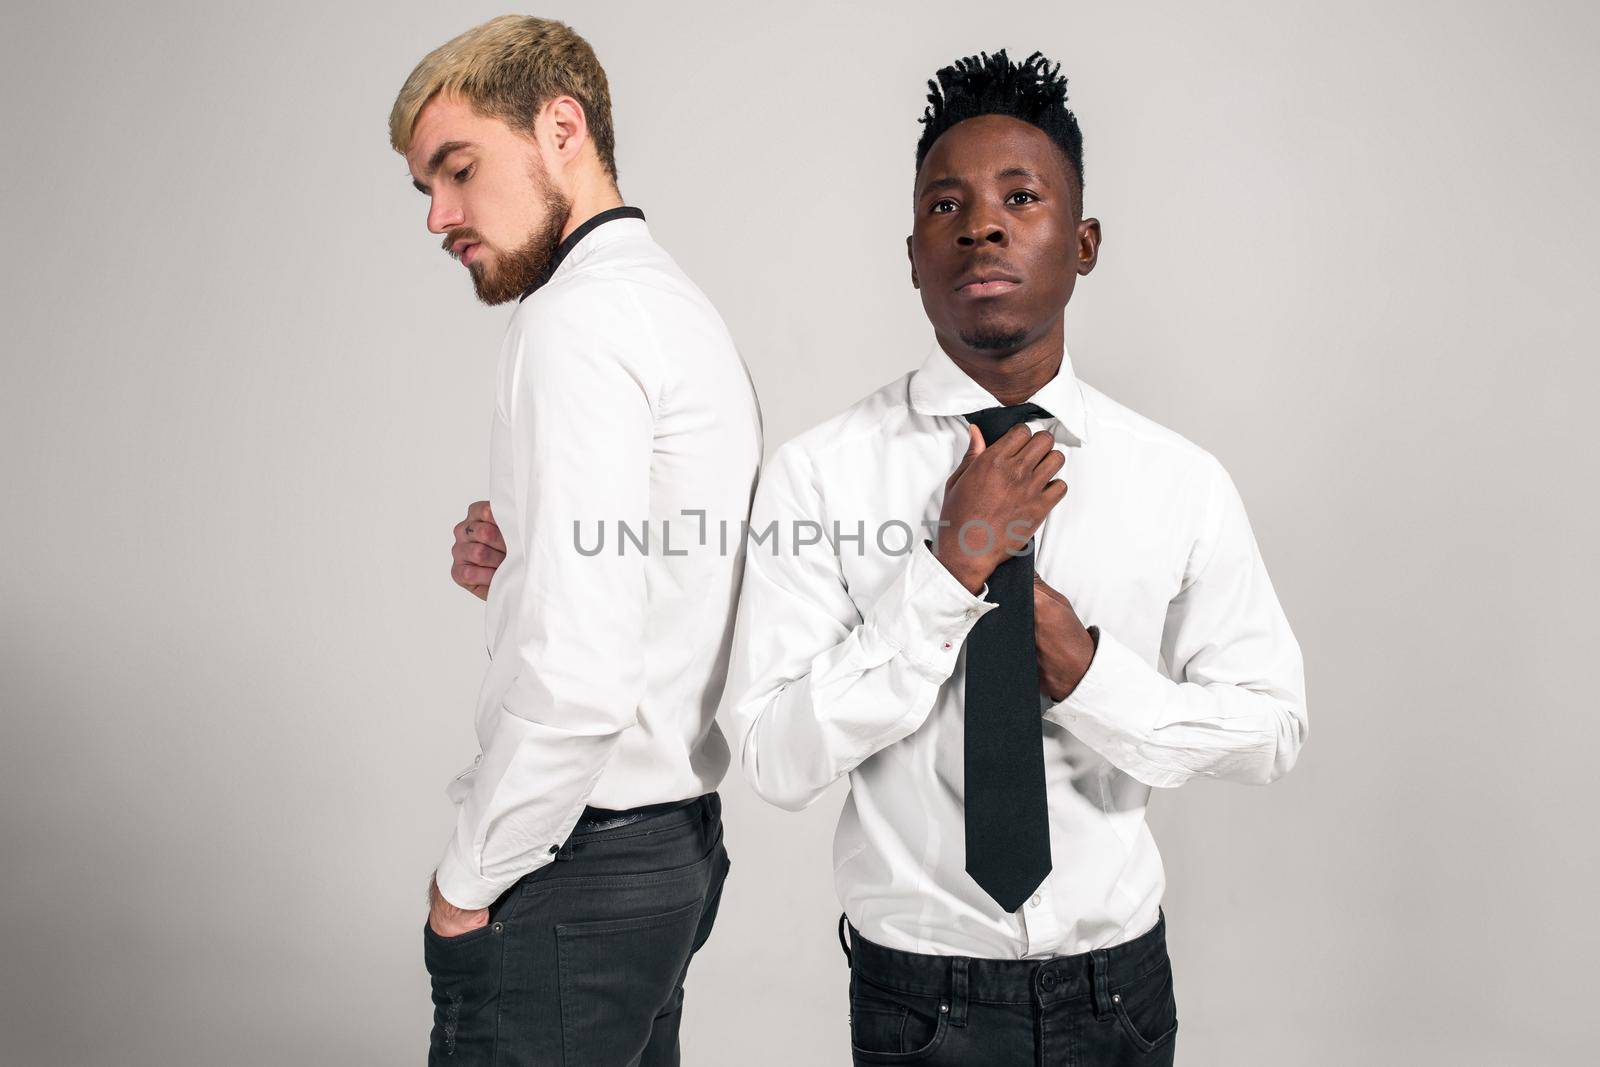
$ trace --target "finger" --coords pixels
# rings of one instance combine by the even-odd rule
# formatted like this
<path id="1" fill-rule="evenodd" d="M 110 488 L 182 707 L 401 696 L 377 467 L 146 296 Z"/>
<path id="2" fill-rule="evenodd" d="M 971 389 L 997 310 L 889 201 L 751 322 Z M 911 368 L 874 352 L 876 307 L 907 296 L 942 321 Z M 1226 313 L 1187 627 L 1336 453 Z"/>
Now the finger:
<path id="1" fill-rule="evenodd" d="M 1067 483 L 1059 479 L 1053 479 L 1045 485 L 1042 495 L 1048 508 L 1053 508 L 1066 496 L 1068 489 Z"/>
<path id="2" fill-rule="evenodd" d="M 1054 437 L 1049 431 L 1041 430 L 1031 433 L 1018 450 L 1019 458 L 1024 462 L 1035 465 L 1054 449 L 1055 441 Z"/>
<path id="3" fill-rule="evenodd" d="M 969 459 L 983 453 L 987 447 L 982 434 L 977 426 L 969 424 L 968 428 L 969 441 L 966 455 Z"/>
<path id="4" fill-rule="evenodd" d="M 1026 423 L 1017 423 L 1008 430 L 989 447 L 1006 456 L 1015 456 L 1032 438 L 1032 431 L 1028 430 Z"/>
<path id="5" fill-rule="evenodd" d="M 505 542 L 498 526 L 486 520 L 464 522 L 463 536 L 462 540 L 476 542 L 490 547 L 502 553 L 506 550 Z"/>
<path id="6" fill-rule="evenodd" d="M 468 520 L 494 522 L 489 501 L 479 500 L 469 505 L 467 516 Z"/>
<path id="7" fill-rule="evenodd" d="M 480 585 L 487 586 L 492 580 L 494 573 L 494 569 L 463 563 L 455 563 L 451 569 L 451 577 L 456 584 L 469 589 Z"/>
<path id="8" fill-rule="evenodd" d="M 1058 603 L 1066 603 L 1066 597 L 1053 587 L 1035 571 L 1034 578 L 1034 587 L 1039 594 Z"/>
<path id="9" fill-rule="evenodd" d="M 487 600 L 488 585 L 478 585 L 470 587 L 469 591 L 483 600 Z"/>
<path id="10" fill-rule="evenodd" d="M 1032 472 L 1035 478 L 1040 480 L 1041 484 L 1050 479 L 1065 466 L 1066 458 L 1063 452 L 1059 449 L 1051 447 L 1040 457 Z"/>
<path id="11" fill-rule="evenodd" d="M 492 569 L 496 568 L 504 561 L 505 553 L 483 542 L 466 542 L 452 547 L 452 558 L 458 563 L 465 563 Z"/>
<path id="12" fill-rule="evenodd" d="M 971 465 L 978 455 L 982 454 L 986 447 L 981 433 L 976 426 L 968 425 L 969 434 L 968 449 L 946 482 L 946 491 L 949 491 Z"/>

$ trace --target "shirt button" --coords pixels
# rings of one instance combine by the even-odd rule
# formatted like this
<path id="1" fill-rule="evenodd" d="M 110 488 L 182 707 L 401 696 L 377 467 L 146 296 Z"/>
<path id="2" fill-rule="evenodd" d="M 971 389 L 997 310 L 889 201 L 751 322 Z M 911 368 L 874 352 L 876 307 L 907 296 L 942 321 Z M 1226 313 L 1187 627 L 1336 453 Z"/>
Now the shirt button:
<path id="1" fill-rule="evenodd" d="M 1030 906 L 1035 908 L 1039 906 L 1041 902 L 1041 897 L 1039 894 L 1035 893 L 1031 898 L 1029 902 Z"/>
<path id="2" fill-rule="evenodd" d="M 944 641 L 942 645 L 943 650 L 948 650 L 952 648 L 952 643 L 948 641 Z"/>

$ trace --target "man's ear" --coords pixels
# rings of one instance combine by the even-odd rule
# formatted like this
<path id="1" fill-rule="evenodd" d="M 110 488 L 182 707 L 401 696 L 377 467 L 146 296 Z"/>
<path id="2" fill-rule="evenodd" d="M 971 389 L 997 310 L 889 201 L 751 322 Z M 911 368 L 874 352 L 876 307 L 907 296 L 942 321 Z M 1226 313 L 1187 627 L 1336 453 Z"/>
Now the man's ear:
<path id="1" fill-rule="evenodd" d="M 537 125 L 543 129 L 541 140 L 552 157 L 566 164 L 574 160 L 588 138 L 587 121 L 581 104 L 572 96 L 559 96 L 545 106 Z"/>
<path id="2" fill-rule="evenodd" d="M 1096 264 L 1102 237 L 1101 226 L 1097 219 L 1089 218 L 1081 221 L 1077 226 L 1078 259 L 1077 274 L 1081 276 L 1090 273 Z"/>
<path id="3" fill-rule="evenodd" d="M 912 253 L 912 236 L 906 237 L 906 247 L 908 259 L 911 267 L 911 280 L 914 289 L 920 290 L 920 286 L 915 264 L 914 257 Z"/>

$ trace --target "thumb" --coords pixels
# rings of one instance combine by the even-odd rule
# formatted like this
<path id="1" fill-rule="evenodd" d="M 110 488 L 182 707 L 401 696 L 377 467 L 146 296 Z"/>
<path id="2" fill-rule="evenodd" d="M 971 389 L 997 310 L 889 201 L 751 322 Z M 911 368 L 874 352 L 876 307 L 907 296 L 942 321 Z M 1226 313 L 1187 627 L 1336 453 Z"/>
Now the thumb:
<path id="1" fill-rule="evenodd" d="M 954 485 L 963 475 L 976 457 L 984 451 L 985 447 L 981 432 L 976 427 L 968 424 L 969 440 L 967 450 L 946 481 L 946 492 L 948 493 Z"/>
<path id="2" fill-rule="evenodd" d="M 968 428 L 969 434 L 969 446 L 965 458 L 969 459 L 975 457 L 985 451 L 986 447 L 981 431 L 974 425 L 969 424 Z"/>
<path id="3" fill-rule="evenodd" d="M 1066 598 L 1057 590 L 1046 582 L 1039 573 L 1035 571 L 1033 581 L 1035 592 L 1041 594 L 1050 600 L 1060 603 L 1066 602 Z"/>

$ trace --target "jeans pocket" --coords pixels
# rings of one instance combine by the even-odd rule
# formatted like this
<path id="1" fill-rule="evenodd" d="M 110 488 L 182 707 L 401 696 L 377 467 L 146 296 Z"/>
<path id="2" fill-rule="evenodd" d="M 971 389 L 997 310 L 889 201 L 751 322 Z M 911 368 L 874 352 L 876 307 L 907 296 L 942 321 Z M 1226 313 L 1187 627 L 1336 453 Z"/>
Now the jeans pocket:
<path id="1" fill-rule="evenodd" d="M 852 1051 L 855 1063 L 910 1063 L 931 1057 L 940 1047 L 947 1033 L 948 1013 L 940 1010 L 940 998 L 921 996 L 880 989 L 858 979 L 852 986 L 850 1020 Z"/>
<path id="2" fill-rule="evenodd" d="M 562 1033 L 566 1067 L 626 1063 L 645 1048 L 656 1016 L 674 998 L 678 980 L 693 950 L 705 905 L 704 897 L 667 912 L 632 918 L 561 924 L 556 926 Z"/>
<path id="3" fill-rule="evenodd" d="M 424 921 L 424 963 L 430 979 L 434 1018 L 429 1040 L 429 1063 L 490 1063 L 497 1041 L 499 1000 L 504 959 L 505 927 L 498 921 L 454 937 L 441 937 Z"/>
<path id="4" fill-rule="evenodd" d="M 703 947 L 712 932 L 719 909 L 726 878 L 731 869 L 731 861 L 726 853 L 726 849 L 719 845 L 717 852 L 718 866 L 713 868 L 714 872 L 712 883 L 708 888 L 706 902 L 697 930 L 691 952 L 696 953 Z"/>
<path id="5" fill-rule="evenodd" d="M 1169 1043 L 1174 1039 L 1178 1023 L 1173 985 L 1173 975 L 1170 963 L 1164 963 L 1132 983 L 1113 990 L 1112 1005 L 1118 1021 L 1125 1035 L 1140 1051 L 1149 1052 Z"/>

